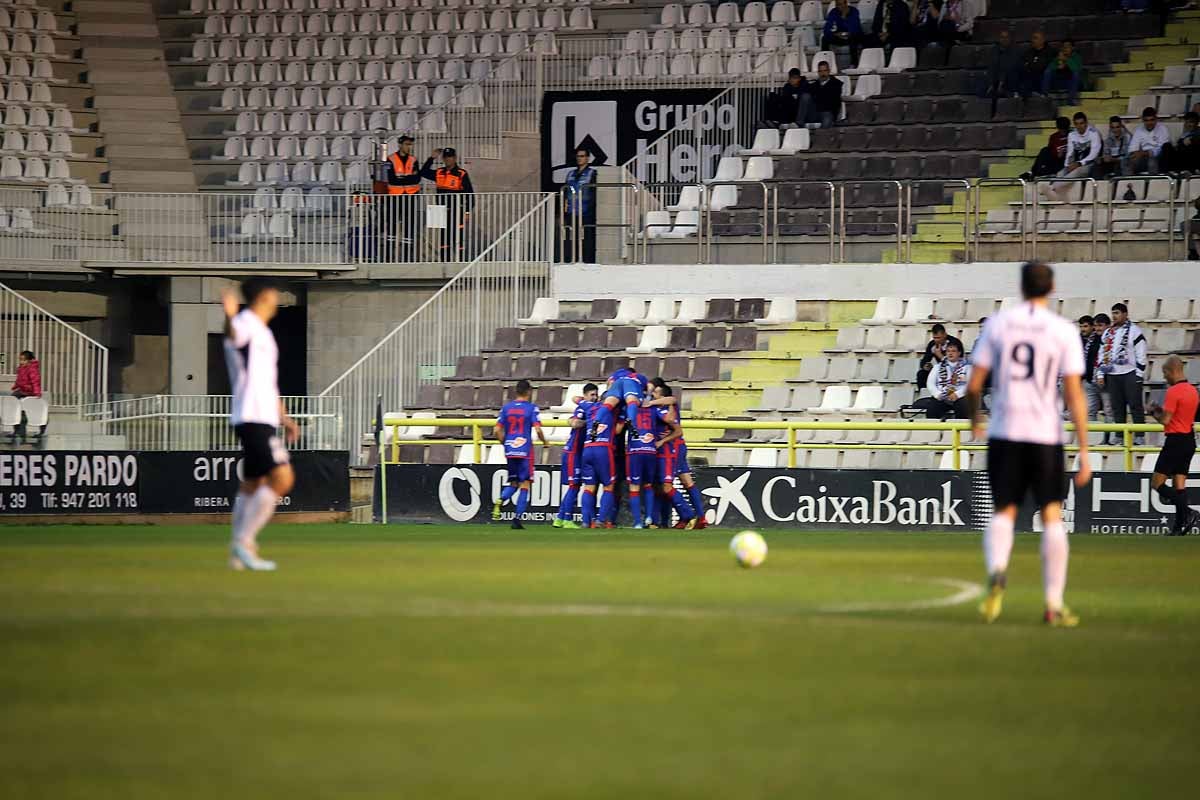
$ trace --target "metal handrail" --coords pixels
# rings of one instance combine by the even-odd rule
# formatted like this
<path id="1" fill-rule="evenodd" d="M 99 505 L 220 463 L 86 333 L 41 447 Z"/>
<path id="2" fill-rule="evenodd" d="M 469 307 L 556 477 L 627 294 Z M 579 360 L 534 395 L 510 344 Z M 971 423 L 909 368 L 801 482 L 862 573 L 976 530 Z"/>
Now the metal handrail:
<path id="1" fill-rule="evenodd" d="M 980 213 L 982 205 L 981 191 L 984 186 L 1019 186 L 1021 190 L 1020 222 L 1019 226 L 1020 240 L 1020 259 L 1025 260 L 1027 251 L 1026 244 L 1026 189 L 1028 185 L 1024 179 L 1018 178 L 987 178 L 977 179 L 970 194 L 971 199 L 969 204 L 972 210 L 974 225 L 972 240 L 974 247 L 974 254 L 968 253 L 968 262 L 980 260 Z"/>
<path id="2" fill-rule="evenodd" d="M 953 185 L 958 186 L 970 193 L 971 183 L 964 179 L 937 179 L 921 180 L 906 180 L 905 202 L 906 220 L 904 228 L 905 246 L 903 254 L 897 253 L 898 259 L 903 258 L 904 263 L 912 263 L 912 240 L 913 236 L 912 221 L 912 211 L 913 205 L 912 198 L 913 186 L 925 183 L 934 183 L 944 187 Z M 969 252 L 970 238 L 970 211 L 969 204 L 964 203 L 962 227 L 963 234 L 964 250 Z"/>
<path id="3" fill-rule="evenodd" d="M 680 424 L 685 431 L 716 430 L 786 430 L 786 442 L 737 442 L 695 441 L 693 449 L 787 449 L 789 468 L 795 468 L 797 450 L 922 450 L 953 451 L 953 469 L 960 469 L 962 452 L 986 450 L 986 442 L 965 443 L 962 434 L 970 434 L 971 425 L 966 419 L 942 422 L 895 420 L 865 422 L 792 420 L 712 420 L 684 419 Z M 495 426 L 495 418 L 414 418 L 399 414 L 384 414 L 382 426 L 391 431 L 387 457 L 381 453 L 381 463 L 399 463 L 399 449 L 402 443 L 463 445 L 469 443 L 461 439 L 441 438 L 424 438 L 406 439 L 397 434 L 397 428 L 412 426 L 423 429 L 445 427 L 470 429 L 474 463 L 482 463 L 483 434 Z M 819 443 L 796 441 L 796 432 L 801 430 L 824 431 L 947 431 L 951 433 L 951 444 L 855 442 L 837 442 Z M 1125 471 L 1133 471 L 1133 454 L 1158 452 L 1158 447 L 1134 444 L 1135 433 L 1162 432 L 1162 425 L 1123 423 L 1088 424 L 1089 433 L 1122 433 L 1122 444 L 1088 446 L 1092 452 L 1120 452 L 1124 454 Z M 547 428 L 569 427 L 570 420 L 545 417 L 540 423 Z M 1065 446 L 1065 450 L 1075 453 L 1079 448 L 1077 444 Z M 1065 429 L 1073 432 L 1074 425 L 1066 422 Z M 1200 432 L 1200 422 L 1195 427 Z"/>
<path id="4" fill-rule="evenodd" d="M 1113 184 L 1109 192 L 1106 206 L 1108 218 L 1106 245 L 1107 259 L 1113 260 L 1112 252 L 1113 240 L 1113 198 L 1120 181 L 1143 181 L 1148 188 L 1152 181 L 1164 180 L 1168 182 L 1168 197 L 1167 202 L 1168 211 L 1167 261 L 1174 260 L 1174 212 L 1177 183 L 1175 177 L 1168 175 L 1137 175 L 1135 176 L 1121 176 L 1110 179 Z"/>
<path id="5" fill-rule="evenodd" d="M 1065 183 L 1079 183 L 1083 185 L 1085 195 L 1087 186 L 1091 186 L 1092 206 L 1092 257 L 1093 261 L 1097 259 L 1098 242 L 1097 221 L 1095 215 L 1095 211 L 1098 207 L 1096 191 L 1097 183 L 1096 179 L 1089 177 L 1072 178 L 1064 177 L 1044 176 L 1035 179 L 1032 184 L 1034 188 L 1032 195 L 1032 218 L 1030 228 L 1031 256 L 1036 259 L 1038 255 L 1038 229 L 1041 192 L 1039 187 L 1046 184 Z M 1111 232 L 1111 209 L 1110 209 L 1108 227 Z M 1075 202 L 1068 201 L 1069 205 L 1076 206 Z M 1111 206 L 1111 192 L 1109 192 L 1109 201 Z"/>

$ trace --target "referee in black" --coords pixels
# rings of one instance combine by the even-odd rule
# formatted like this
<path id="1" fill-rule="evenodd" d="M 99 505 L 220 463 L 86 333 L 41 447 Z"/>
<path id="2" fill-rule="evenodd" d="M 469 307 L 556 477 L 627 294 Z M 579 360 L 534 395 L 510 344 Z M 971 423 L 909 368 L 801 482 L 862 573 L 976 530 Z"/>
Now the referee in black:
<path id="1" fill-rule="evenodd" d="M 1165 441 L 1157 459 L 1151 485 L 1165 502 L 1175 506 L 1175 522 L 1169 535 L 1186 535 L 1200 528 L 1200 514 L 1190 508 L 1188 501 L 1187 480 L 1191 462 L 1196 449 L 1194 429 L 1200 398 L 1200 392 L 1186 380 L 1184 363 L 1177 355 L 1171 355 L 1164 362 L 1162 368 L 1164 376 L 1169 385 L 1162 405 L 1151 405 L 1148 410 L 1164 427 Z"/>

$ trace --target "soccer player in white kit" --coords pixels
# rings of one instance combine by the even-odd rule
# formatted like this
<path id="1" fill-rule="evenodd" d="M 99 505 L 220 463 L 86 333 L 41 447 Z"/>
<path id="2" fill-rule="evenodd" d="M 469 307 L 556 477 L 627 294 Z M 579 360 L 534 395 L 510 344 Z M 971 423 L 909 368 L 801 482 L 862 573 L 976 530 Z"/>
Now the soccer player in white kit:
<path id="1" fill-rule="evenodd" d="M 1048 299 L 1053 289 L 1053 270 L 1042 262 L 1027 262 L 1021 267 L 1021 286 L 1025 302 L 990 317 L 972 353 L 973 368 L 969 381 L 967 399 L 975 438 L 983 438 L 985 423 L 980 413 L 982 392 L 989 375 L 993 375 L 990 421 L 987 425 L 989 481 L 995 510 L 982 540 L 990 590 L 979 611 L 989 624 L 1000 615 L 1018 508 L 1030 491 L 1040 509 L 1044 526 L 1041 543 L 1045 605 L 1044 622 L 1055 627 L 1075 627 L 1080 620 L 1064 604 L 1069 546 L 1061 509 L 1066 490 L 1061 407 L 1058 388 L 1059 376 L 1079 444 L 1079 468 L 1074 481 L 1081 488 L 1091 479 L 1087 441 L 1087 408 L 1081 380 L 1085 362 L 1076 325 L 1048 310 Z"/>
<path id="2" fill-rule="evenodd" d="M 279 289 L 264 278 L 250 278 L 240 286 L 248 307 L 240 311 L 236 293 L 230 290 L 223 292 L 222 301 L 226 317 L 224 349 L 232 390 L 231 422 L 243 447 L 242 478 L 232 512 L 231 568 L 238 570 L 273 571 L 276 563 L 258 557 L 257 535 L 274 514 L 278 500 L 289 493 L 294 483 L 294 475 L 286 448 L 276 433 L 282 424 L 289 442 L 295 442 L 299 429 L 285 412 L 278 389 L 278 347 L 268 324 L 278 311 Z"/>

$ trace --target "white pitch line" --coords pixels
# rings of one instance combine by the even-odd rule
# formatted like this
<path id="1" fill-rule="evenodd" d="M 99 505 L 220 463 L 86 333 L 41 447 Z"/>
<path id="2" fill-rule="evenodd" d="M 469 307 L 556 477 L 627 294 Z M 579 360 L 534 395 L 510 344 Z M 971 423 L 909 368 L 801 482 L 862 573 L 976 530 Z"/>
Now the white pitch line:
<path id="1" fill-rule="evenodd" d="M 906 601 L 873 603 L 869 602 L 822 606 L 817 610 L 827 613 L 848 613 L 870 611 L 892 611 L 923 610 L 950 607 L 969 602 L 981 596 L 985 590 L 984 585 L 951 578 L 919 578 L 907 577 L 903 580 L 908 583 L 927 582 L 958 589 L 954 594 L 933 599 Z"/>

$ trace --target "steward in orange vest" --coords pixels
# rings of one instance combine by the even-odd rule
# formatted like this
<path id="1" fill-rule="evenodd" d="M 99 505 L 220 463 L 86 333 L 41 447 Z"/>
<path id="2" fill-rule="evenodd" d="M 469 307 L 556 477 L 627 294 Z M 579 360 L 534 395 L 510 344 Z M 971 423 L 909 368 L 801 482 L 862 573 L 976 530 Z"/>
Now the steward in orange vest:
<path id="1" fill-rule="evenodd" d="M 416 194 L 420 192 L 420 185 L 421 175 L 417 168 L 415 158 L 412 154 L 413 139 L 406 136 L 400 139 L 398 151 L 387 157 L 386 182 L 386 193 L 390 195 L 399 195 Z"/>
<path id="2" fill-rule="evenodd" d="M 435 182 L 440 202 L 448 206 L 449 218 L 445 237 L 441 249 L 442 261 L 468 260 L 473 249 L 467 245 L 468 233 L 466 228 L 473 205 L 474 190 L 468 172 L 457 165 L 456 151 L 450 147 L 434 152 L 421 168 L 421 177 Z M 444 166 L 436 170 L 432 168 L 433 160 L 440 155 Z"/>

